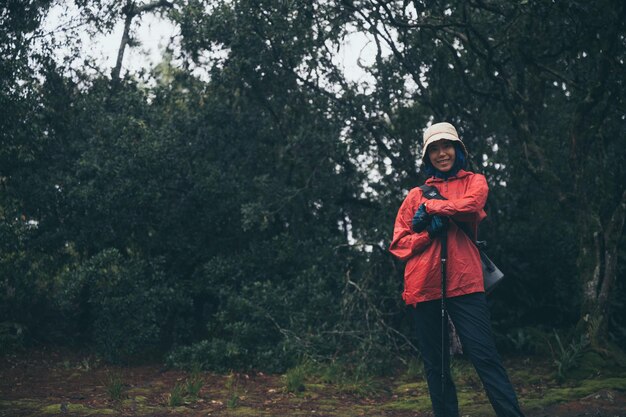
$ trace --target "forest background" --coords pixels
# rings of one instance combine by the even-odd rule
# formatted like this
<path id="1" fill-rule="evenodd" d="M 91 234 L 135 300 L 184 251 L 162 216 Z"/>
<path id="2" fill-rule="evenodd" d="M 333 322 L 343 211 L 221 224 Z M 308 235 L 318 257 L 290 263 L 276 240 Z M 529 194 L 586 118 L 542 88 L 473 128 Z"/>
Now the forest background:
<path id="1" fill-rule="evenodd" d="M 218 371 L 256 369 L 281 372 L 305 359 L 334 362 L 380 374 L 403 365 L 415 352 L 410 322 L 401 298 L 404 266 L 387 252 L 396 211 L 408 190 L 424 182 L 419 163 L 421 132 L 431 121 L 452 121 L 471 152 L 473 169 L 486 175 L 491 188 L 481 237 L 489 242 L 488 252 L 508 278 L 490 297 L 494 327 L 501 351 L 548 355 L 583 349 L 606 353 L 626 345 L 626 248 L 624 238 L 626 207 L 626 104 L 625 100 L 626 4 L 622 1 L 499 1 L 257 0 L 120 2 L 105 0 L 75 0 L 76 23 L 50 32 L 41 25 L 52 8 L 64 2 L 3 0 L 0 17 L 0 349 L 3 353 L 30 346 L 70 346 L 93 351 L 110 362 L 127 363 L 148 359 Z M 147 71 L 128 73 L 122 64 L 124 52 L 138 45 L 133 33 L 148 14 L 159 14 L 178 28 L 179 47 L 166 50 L 162 62 Z M 80 50 L 79 33 L 108 34 L 121 21 L 125 27 L 115 68 L 99 67 Z M 343 41 L 353 33 L 361 33 L 375 50 L 369 62 L 358 61 L 368 81 L 348 79 L 335 57 Z"/>

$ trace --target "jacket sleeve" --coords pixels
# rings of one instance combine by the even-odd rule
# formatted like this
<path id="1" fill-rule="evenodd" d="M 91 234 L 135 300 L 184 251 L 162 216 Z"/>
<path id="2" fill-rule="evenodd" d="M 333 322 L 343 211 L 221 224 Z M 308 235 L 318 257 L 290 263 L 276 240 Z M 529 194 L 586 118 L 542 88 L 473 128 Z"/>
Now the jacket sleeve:
<path id="1" fill-rule="evenodd" d="M 484 218 L 483 211 L 488 195 L 488 186 L 485 177 L 480 174 L 475 174 L 470 178 L 470 183 L 465 194 L 461 198 L 445 200 L 435 200 L 433 199 L 425 201 L 427 213 L 447 216 L 451 216 L 459 214 L 477 213 L 482 214 L 479 216 Z M 456 217 L 465 217 L 461 215 Z"/>
<path id="2" fill-rule="evenodd" d="M 431 239 L 426 231 L 417 233 L 412 230 L 412 221 L 417 205 L 413 203 L 415 196 L 414 192 L 409 194 L 399 209 L 395 222 L 392 242 L 389 249 L 392 254 L 401 260 L 405 261 L 412 257 L 413 255 L 422 251 L 431 243 Z"/>

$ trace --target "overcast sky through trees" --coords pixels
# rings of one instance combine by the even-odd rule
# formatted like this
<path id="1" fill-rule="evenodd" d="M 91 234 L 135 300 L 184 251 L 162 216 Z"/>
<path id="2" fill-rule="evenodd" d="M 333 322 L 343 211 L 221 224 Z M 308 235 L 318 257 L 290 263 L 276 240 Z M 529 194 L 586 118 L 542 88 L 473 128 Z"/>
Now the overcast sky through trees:
<path id="1" fill-rule="evenodd" d="M 150 13 L 139 18 L 132 25 L 132 36 L 138 41 L 137 45 L 125 51 L 123 66 L 124 70 L 136 73 L 142 69 L 146 70 L 158 64 L 162 59 L 167 48 L 172 48 L 175 54 L 179 51 L 180 31 L 171 21 L 157 14 Z M 336 58 L 338 63 L 343 67 L 347 80 L 371 84 L 376 81 L 358 65 L 371 65 L 377 49 L 364 33 L 359 32 L 355 29 L 352 34 L 345 38 L 341 50 L 337 52 Z M 100 33 L 93 36 L 86 30 L 79 30 L 82 45 L 83 57 L 93 58 L 100 69 L 105 71 L 114 67 L 123 31 L 123 20 L 119 19 L 112 31 L 108 33 Z M 44 23 L 44 29 L 52 35 L 62 39 L 67 35 L 61 31 L 65 28 L 76 26 L 86 28 L 87 23 L 81 22 L 75 4 L 66 4 L 53 6 Z M 67 49 L 62 48 L 57 50 L 58 57 L 62 60 L 67 54 Z M 199 75 L 204 73 L 200 68 Z"/>

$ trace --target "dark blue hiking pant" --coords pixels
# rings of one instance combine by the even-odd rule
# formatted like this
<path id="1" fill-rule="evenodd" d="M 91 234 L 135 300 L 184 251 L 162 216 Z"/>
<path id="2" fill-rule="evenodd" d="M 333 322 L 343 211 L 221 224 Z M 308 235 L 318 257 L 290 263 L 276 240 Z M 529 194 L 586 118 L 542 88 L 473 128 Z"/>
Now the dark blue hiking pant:
<path id="1" fill-rule="evenodd" d="M 482 382 L 488 397 L 498 417 L 523 417 L 515 393 L 495 347 L 491 328 L 489 312 L 484 292 L 470 294 L 446 299 L 446 309 L 458 333 L 464 352 L 472 362 Z M 417 303 L 415 308 L 410 308 L 413 314 L 417 332 L 418 346 L 422 355 L 432 404 L 435 417 L 458 417 L 459 413 L 456 390 L 449 371 L 449 347 L 447 325 L 444 334 L 446 368 L 444 399 L 442 397 L 441 369 L 442 359 L 441 300 Z"/>

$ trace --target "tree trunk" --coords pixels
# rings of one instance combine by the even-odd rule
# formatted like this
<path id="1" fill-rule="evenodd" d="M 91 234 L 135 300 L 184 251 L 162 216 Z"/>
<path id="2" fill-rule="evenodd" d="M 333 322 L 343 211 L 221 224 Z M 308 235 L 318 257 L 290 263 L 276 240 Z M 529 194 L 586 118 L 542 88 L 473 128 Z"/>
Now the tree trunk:
<path id="1" fill-rule="evenodd" d="M 130 41 L 130 28 L 134 17 L 143 14 L 141 13 L 152 11 L 158 8 L 169 8 L 173 7 L 173 2 L 166 0 L 156 0 L 150 3 L 139 6 L 137 6 L 133 0 L 128 0 L 122 9 L 122 13 L 125 17 L 123 34 L 121 39 L 115 66 L 111 72 L 111 77 L 113 85 L 116 86 L 120 80 L 122 66 L 125 50 Z"/>
<path id="2" fill-rule="evenodd" d="M 579 242 L 578 269 L 583 291 L 583 300 L 579 330 L 588 336 L 589 340 L 594 347 L 602 347 L 607 337 L 609 309 L 611 293 L 616 277 L 619 241 L 623 231 L 626 214 L 626 189 L 622 194 L 620 202 L 613 211 L 611 218 L 603 225 L 598 214 L 594 213 L 590 215 L 588 211 L 581 212 L 578 224 L 581 232 L 581 237 Z"/>
<path id="3" fill-rule="evenodd" d="M 129 1 L 124 8 L 123 11 L 125 15 L 125 20 L 123 33 L 119 48 L 115 66 L 112 70 L 112 76 L 111 76 L 113 84 L 115 85 L 119 82 L 120 78 L 122 65 L 123 61 L 124 53 L 130 39 L 130 28 L 134 17 L 136 13 L 134 9 L 134 5 L 133 2 Z"/>

